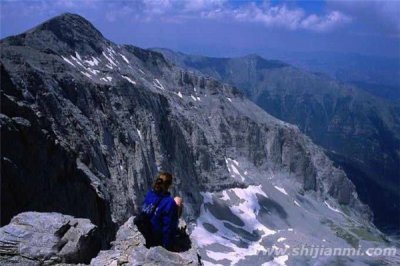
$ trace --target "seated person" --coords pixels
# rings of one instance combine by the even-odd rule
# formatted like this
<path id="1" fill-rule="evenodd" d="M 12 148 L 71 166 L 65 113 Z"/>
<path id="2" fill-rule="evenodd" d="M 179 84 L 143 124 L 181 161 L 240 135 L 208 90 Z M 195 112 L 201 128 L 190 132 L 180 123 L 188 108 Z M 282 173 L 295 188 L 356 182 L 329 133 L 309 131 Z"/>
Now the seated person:
<path id="1" fill-rule="evenodd" d="M 160 245 L 169 250 L 173 250 L 174 242 L 178 226 L 178 219 L 182 213 L 183 205 L 183 200 L 179 197 L 172 198 L 170 192 L 167 191 L 172 183 L 172 174 L 165 172 L 160 172 L 156 180 L 152 189 L 146 195 L 142 208 L 142 212 L 146 213 L 149 216 L 151 225 L 151 231 L 147 237 L 145 234 L 146 244 L 148 247 Z"/>

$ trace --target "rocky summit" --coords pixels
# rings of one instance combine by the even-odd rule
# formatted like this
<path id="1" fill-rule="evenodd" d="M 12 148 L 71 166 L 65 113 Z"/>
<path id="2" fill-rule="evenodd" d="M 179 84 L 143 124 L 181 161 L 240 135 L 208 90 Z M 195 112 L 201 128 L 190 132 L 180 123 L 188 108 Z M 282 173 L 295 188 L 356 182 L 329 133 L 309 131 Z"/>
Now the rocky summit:
<path id="1" fill-rule="evenodd" d="M 389 247 L 393 244 L 371 223 L 371 210 L 359 200 L 353 184 L 342 170 L 336 167 L 323 151 L 295 126 L 274 118 L 249 100 L 235 88 L 174 65 L 159 53 L 128 45 L 117 45 L 108 40 L 85 19 L 75 14 L 63 14 L 19 35 L 1 40 L 1 176 L 1 201 L 0 264 L 23 263 L 29 258 L 31 264 L 90 263 L 95 265 L 220 264 L 252 265 L 345 264 L 378 264 L 395 262 L 396 256 L 317 257 L 270 253 L 271 249 L 283 248 L 289 250 L 302 245 L 323 245 L 327 247 Z M 185 203 L 183 217 L 188 225 L 191 249 L 173 254 L 160 247 L 145 249 L 131 222 L 159 170 L 170 171 L 174 176 L 172 194 L 183 196 Z M 100 253 L 95 253 L 76 243 L 93 232 Z M 81 218 L 85 221 L 84 229 L 74 234 L 73 240 L 66 239 L 59 233 L 76 224 L 80 225 Z M 60 255 L 64 249 L 59 243 L 65 243 L 73 260 Z M 42 256 L 27 257 L 38 245 Z M 18 221 L 28 214 L 33 224 Z M 34 232 L 43 233 L 43 228 L 50 228 L 42 238 Z"/>

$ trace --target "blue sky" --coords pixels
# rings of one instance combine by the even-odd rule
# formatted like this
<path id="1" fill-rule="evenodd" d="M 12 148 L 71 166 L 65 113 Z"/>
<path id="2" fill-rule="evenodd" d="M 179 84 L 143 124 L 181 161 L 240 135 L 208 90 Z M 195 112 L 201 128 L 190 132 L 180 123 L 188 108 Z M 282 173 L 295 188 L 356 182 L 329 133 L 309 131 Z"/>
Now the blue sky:
<path id="1" fill-rule="evenodd" d="M 272 54 L 276 51 L 281 53 L 287 51 L 313 52 L 324 51 L 347 53 L 356 53 L 368 55 L 400 56 L 400 0 L 380 1 L 376 0 L 364 1 L 359 0 L 347 1 L 335 1 L 331 0 L 319 1 L 289 1 L 279 0 L 261 1 L 197 0 L 137 0 L 133 1 L 65 0 L 32 0 L 28 1 L 16 0 L 0 0 L 1 4 L 0 16 L 1 30 L 0 34 L 1 38 L 20 33 L 54 16 L 67 12 L 80 14 L 93 23 L 108 39 L 121 44 L 131 44 L 143 47 L 164 47 L 189 53 L 217 56 L 237 56 L 251 53 Z"/>

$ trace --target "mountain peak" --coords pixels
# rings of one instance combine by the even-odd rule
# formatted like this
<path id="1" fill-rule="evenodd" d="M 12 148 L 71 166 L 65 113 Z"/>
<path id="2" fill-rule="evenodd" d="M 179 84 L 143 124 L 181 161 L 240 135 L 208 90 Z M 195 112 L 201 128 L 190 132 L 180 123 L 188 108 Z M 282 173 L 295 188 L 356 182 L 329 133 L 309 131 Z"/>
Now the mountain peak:
<path id="1" fill-rule="evenodd" d="M 282 67 L 289 66 L 289 65 L 281 61 L 277 60 L 268 60 L 261 56 L 253 53 L 254 54 L 249 54 L 238 59 L 246 60 L 244 61 L 247 62 L 251 62 L 257 65 L 259 69 L 266 68 L 278 68 Z"/>
<path id="2" fill-rule="evenodd" d="M 69 13 L 64 13 L 52 18 L 19 36 L 29 39 L 27 44 L 45 46 L 53 50 L 59 50 L 66 45 L 70 48 L 77 51 L 83 52 L 83 53 L 89 49 L 101 54 L 102 49 L 102 45 L 106 40 L 100 32 L 87 20 L 80 15 Z M 44 39 L 49 41 L 46 43 L 41 42 Z"/>
<path id="3" fill-rule="evenodd" d="M 45 22 L 30 31 L 38 31 L 47 30 L 52 32 L 60 38 L 67 37 L 75 39 L 73 40 L 91 39 L 95 39 L 99 40 L 104 38 L 102 34 L 87 20 L 81 16 L 76 14 L 68 13 L 64 13 Z"/>

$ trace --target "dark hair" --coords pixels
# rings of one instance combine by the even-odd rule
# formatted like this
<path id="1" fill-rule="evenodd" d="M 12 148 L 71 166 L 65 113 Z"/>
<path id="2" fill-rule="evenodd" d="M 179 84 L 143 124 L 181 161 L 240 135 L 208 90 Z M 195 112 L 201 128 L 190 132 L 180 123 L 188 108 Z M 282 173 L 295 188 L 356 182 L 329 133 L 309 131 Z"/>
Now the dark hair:
<path id="1" fill-rule="evenodd" d="M 165 182 L 169 185 L 172 184 L 172 180 L 173 178 L 171 173 L 162 171 L 158 174 L 157 178 L 158 180 L 161 176 L 165 176 L 167 178 Z"/>
<path id="2" fill-rule="evenodd" d="M 162 171 L 158 173 L 153 184 L 153 188 L 154 190 L 158 190 L 160 189 L 159 185 L 163 184 L 163 183 L 169 186 L 170 185 L 172 184 L 172 174 L 171 174 L 167 172 Z M 161 176 L 165 176 L 166 178 L 164 182 L 161 177 Z"/>

